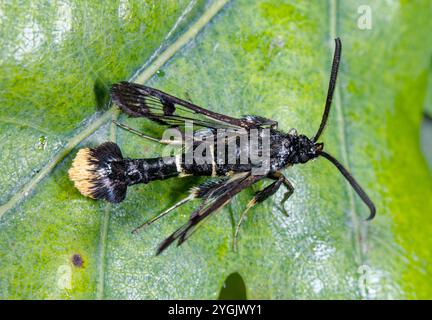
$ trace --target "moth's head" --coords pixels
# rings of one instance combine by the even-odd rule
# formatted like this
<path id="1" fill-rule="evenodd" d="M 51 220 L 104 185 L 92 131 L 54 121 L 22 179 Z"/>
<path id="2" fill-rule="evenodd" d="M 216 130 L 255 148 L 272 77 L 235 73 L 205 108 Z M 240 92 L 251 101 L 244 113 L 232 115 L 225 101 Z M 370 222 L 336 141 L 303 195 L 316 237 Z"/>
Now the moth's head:
<path id="1" fill-rule="evenodd" d="M 290 146 L 291 155 L 291 159 L 292 163 L 305 163 L 314 158 L 318 157 L 323 149 L 324 145 L 323 143 L 316 143 L 311 139 L 306 136 L 301 134 L 299 136 L 295 129 L 291 129 L 288 134 L 291 141 Z"/>
<path id="2" fill-rule="evenodd" d="M 79 150 L 68 172 L 70 180 L 74 182 L 75 187 L 85 196 L 95 199 L 103 199 L 115 203 L 121 202 L 125 198 L 127 186 L 125 175 L 125 164 L 119 147 L 115 143 L 107 142 L 95 148 L 84 148 Z"/>

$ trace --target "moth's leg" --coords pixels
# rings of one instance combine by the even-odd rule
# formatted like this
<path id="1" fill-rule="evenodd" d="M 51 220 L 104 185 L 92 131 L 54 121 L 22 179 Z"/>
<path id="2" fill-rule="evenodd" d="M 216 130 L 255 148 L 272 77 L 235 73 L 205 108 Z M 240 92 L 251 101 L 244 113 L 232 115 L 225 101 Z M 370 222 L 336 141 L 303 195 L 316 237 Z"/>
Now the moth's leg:
<path id="1" fill-rule="evenodd" d="M 277 129 L 278 125 L 278 122 L 274 120 L 266 118 L 259 116 L 252 115 L 248 115 L 243 118 L 242 119 L 256 126 L 270 126 L 270 128 L 275 129 Z"/>
<path id="2" fill-rule="evenodd" d="M 115 120 L 112 120 L 112 122 L 123 129 L 124 129 L 134 134 L 146 139 L 163 144 L 173 144 L 174 141 L 168 141 L 156 138 L 145 134 L 133 128 L 132 128 L 125 124 L 119 122 Z"/>
<path id="3" fill-rule="evenodd" d="M 166 215 L 184 204 L 189 201 L 196 198 L 202 198 L 203 200 L 201 206 L 198 208 L 201 209 L 202 208 L 213 191 L 224 184 L 228 180 L 224 179 L 214 180 L 207 181 L 195 187 L 191 188 L 189 196 L 179 201 L 169 208 L 165 210 L 159 214 L 146 221 L 132 231 L 132 233 L 137 233 L 140 231 Z"/>
<path id="4" fill-rule="evenodd" d="M 262 190 L 256 193 L 254 197 L 251 199 L 246 208 L 242 213 L 241 215 L 235 231 L 233 243 L 233 248 L 235 252 L 237 249 L 237 241 L 240 228 L 242 223 L 245 218 L 247 213 L 252 207 L 261 202 L 262 202 L 271 196 L 275 194 L 280 187 L 281 185 L 284 181 L 285 178 L 282 174 L 278 179 L 268 186 Z"/>
<path id="5" fill-rule="evenodd" d="M 282 182 L 287 189 L 281 202 L 281 208 L 284 213 L 288 216 L 290 215 L 286 212 L 284 204 L 294 192 L 294 188 L 290 181 L 281 173 L 279 172 L 277 172 L 270 175 L 269 174 L 269 178 L 276 180 L 279 180 L 281 177 L 283 180 L 283 182 Z"/>
<path id="6" fill-rule="evenodd" d="M 135 234 L 136 234 L 143 229 L 147 227 L 153 223 L 166 215 L 170 212 L 174 210 L 184 204 L 195 197 L 194 196 L 193 194 L 192 194 L 185 198 L 184 198 L 172 206 L 156 216 L 148 220 L 137 227 L 131 232 Z"/>

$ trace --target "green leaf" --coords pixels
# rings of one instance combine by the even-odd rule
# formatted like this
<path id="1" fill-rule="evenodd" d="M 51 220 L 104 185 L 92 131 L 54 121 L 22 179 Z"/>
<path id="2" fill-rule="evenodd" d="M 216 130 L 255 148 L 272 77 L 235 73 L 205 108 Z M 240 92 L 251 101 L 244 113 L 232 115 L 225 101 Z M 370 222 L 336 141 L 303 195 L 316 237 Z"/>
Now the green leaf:
<path id="1" fill-rule="evenodd" d="M 221 8 L 225 1 L 110 1 L 100 5 L 81 1 L 23 6 L 8 3 L 0 5 L 0 22 L 2 45 L 0 75 L 1 166 L 0 173 L 0 298 L 118 298 L 122 299 L 217 298 L 225 279 L 233 273 L 243 277 L 247 298 L 431 298 L 432 226 L 429 217 L 432 207 L 432 180 L 418 143 L 419 127 L 427 93 L 432 41 L 429 2 L 323 1 L 308 4 L 292 1 L 243 1 L 232 1 Z M 322 138 L 326 149 L 348 167 L 377 205 L 377 219 L 366 223 L 367 209 L 332 165 L 323 159 L 286 169 L 284 173 L 293 183 L 297 190 L 285 205 L 289 218 L 281 210 L 282 189 L 270 200 L 251 210 L 240 232 L 238 253 L 231 249 L 234 228 L 240 214 L 258 186 L 244 192 L 206 223 L 181 247 L 172 247 L 160 256 L 154 257 L 156 245 L 184 222 L 197 203 L 184 206 L 137 236 L 130 233 L 133 228 L 187 194 L 187 190 L 200 180 L 192 177 L 156 182 L 129 188 L 126 201 L 115 205 L 83 198 L 68 179 L 67 172 L 78 147 L 94 146 L 107 140 L 116 140 L 127 157 L 152 157 L 160 154 L 162 147 L 115 128 L 109 121 L 118 116 L 115 108 L 108 108 L 108 84 L 131 78 L 181 97 L 189 97 L 196 104 L 234 116 L 256 114 L 278 120 L 280 129 L 288 130 L 293 127 L 311 137 L 317 130 L 323 109 L 333 48 L 333 39 L 339 35 L 343 43 L 342 66 L 329 124 Z M 128 119 L 120 114 L 120 120 L 144 132 L 162 133 L 156 125 L 141 119 Z M 372 29 L 359 29 L 360 5 L 368 5 L 372 14 Z"/>

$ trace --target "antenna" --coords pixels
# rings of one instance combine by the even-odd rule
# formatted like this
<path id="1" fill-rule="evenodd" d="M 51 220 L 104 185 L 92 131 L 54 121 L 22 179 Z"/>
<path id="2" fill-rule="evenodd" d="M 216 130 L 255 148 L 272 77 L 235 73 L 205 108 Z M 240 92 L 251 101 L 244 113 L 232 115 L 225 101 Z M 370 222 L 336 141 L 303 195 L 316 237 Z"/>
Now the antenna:
<path id="1" fill-rule="evenodd" d="M 342 46 L 340 38 L 335 38 L 335 49 L 332 66 L 327 95 L 325 107 L 320 126 L 312 141 L 315 142 L 319 139 L 326 125 L 330 109 L 335 88 L 341 54 Z"/>
<path id="2" fill-rule="evenodd" d="M 368 218 L 365 220 L 372 220 L 376 214 L 376 210 L 375 206 L 372 201 L 350 173 L 339 163 L 339 161 L 329 154 L 321 150 L 320 155 L 327 159 L 334 164 L 337 168 L 351 185 L 356 192 L 367 206 L 368 206 L 370 210 L 370 214 Z"/>

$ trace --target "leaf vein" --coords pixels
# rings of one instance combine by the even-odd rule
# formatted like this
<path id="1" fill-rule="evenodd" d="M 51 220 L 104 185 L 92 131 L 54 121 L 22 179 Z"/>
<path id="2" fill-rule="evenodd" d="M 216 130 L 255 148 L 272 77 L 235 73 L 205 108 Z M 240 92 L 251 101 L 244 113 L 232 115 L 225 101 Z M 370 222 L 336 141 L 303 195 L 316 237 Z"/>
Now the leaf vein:
<path id="1" fill-rule="evenodd" d="M 361 221 L 359 219 L 352 188 L 346 182 L 346 186 L 348 197 L 349 197 L 350 215 L 353 231 L 353 239 L 355 250 L 355 259 L 358 265 L 362 265 L 364 262 L 365 257 L 364 257 L 366 249 L 365 236 L 362 231 Z M 341 160 L 349 169 L 349 160 L 347 148 L 346 133 L 346 123 L 342 106 L 342 98 L 340 82 L 339 80 L 336 84 L 334 104 L 335 108 L 338 125 L 338 132 Z M 339 0 L 330 0 L 330 6 L 329 11 L 330 19 L 330 38 L 335 39 L 338 35 L 338 18 Z"/>

